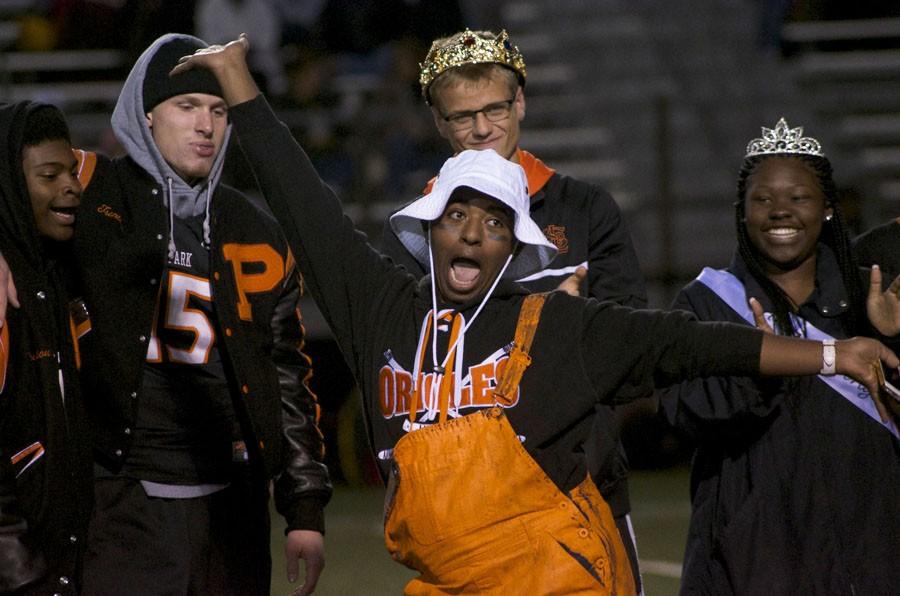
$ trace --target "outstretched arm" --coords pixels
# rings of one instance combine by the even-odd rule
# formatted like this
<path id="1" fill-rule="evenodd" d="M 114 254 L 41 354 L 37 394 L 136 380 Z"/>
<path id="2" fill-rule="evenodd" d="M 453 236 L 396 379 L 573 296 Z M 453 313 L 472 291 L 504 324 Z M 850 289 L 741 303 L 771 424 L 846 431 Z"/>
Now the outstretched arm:
<path id="1" fill-rule="evenodd" d="M 756 298 L 750 298 L 750 305 L 757 328 L 765 333 L 759 361 L 759 373 L 771 376 L 790 376 L 812 374 L 817 374 L 822 368 L 824 356 L 824 346 L 818 342 L 800 340 L 775 334 L 764 317 L 762 306 Z M 876 372 L 883 360 L 890 368 L 897 368 L 897 356 L 880 343 L 872 339 L 856 337 L 835 342 L 836 357 L 835 362 L 836 373 L 851 377 L 866 387 L 871 395 L 875 396 L 878 402 L 878 385 L 884 381 Z M 881 282 L 879 274 L 878 288 Z"/>
<path id="2" fill-rule="evenodd" d="M 849 376 L 864 386 L 873 397 L 883 420 L 889 420 L 888 413 L 879 399 L 879 388 L 884 378 L 879 378 L 878 371 L 882 362 L 889 368 L 898 368 L 900 361 L 894 353 L 878 341 L 868 338 L 858 337 L 835 342 L 836 355 L 835 360 L 836 373 Z M 796 376 L 817 374 L 822 367 L 824 345 L 820 342 L 780 336 L 764 334 L 760 356 L 760 374 L 770 376 Z"/>

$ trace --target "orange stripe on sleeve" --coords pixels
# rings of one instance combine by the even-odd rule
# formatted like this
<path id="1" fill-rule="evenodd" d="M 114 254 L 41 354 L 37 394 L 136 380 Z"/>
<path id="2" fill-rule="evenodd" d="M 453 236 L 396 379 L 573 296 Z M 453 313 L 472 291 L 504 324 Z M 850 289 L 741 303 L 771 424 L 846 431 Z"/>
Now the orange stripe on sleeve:
<path id="1" fill-rule="evenodd" d="M 78 164 L 78 178 L 84 188 L 89 185 L 95 170 L 97 162 L 97 155 L 93 152 L 88 152 L 78 149 L 72 149 Z"/>
<path id="2" fill-rule="evenodd" d="M 81 370 L 81 358 L 79 340 L 80 338 L 74 318 L 70 314 L 69 321 L 70 332 L 72 336 L 76 369 L 77 370 Z"/>

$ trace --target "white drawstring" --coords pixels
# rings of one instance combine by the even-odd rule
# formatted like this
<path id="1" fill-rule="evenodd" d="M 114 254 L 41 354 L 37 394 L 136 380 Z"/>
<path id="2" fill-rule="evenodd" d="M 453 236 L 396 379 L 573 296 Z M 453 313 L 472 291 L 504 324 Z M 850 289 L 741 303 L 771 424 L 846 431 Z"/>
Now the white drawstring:
<path id="1" fill-rule="evenodd" d="M 175 259 L 177 248 L 175 243 L 174 226 L 174 198 L 172 186 L 172 177 L 166 177 L 167 187 L 167 193 L 165 199 L 168 205 L 169 225 L 168 254 L 168 261 L 171 262 Z"/>
<path id="2" fill-rule="evenodd" d="M 174 225 L 174 200 L 173 181 L 171 177 L 166 177 L 166 195 L 164 199 L 168 205 L 169 226 L 168 253 L 168 258 L 169 262 L 174 261 L 177 253 L 177 248 L 175 240 Z M 205 217 L 203 223 L 203 239 L 204 247 L 209 249 L 211 245 L 211 236 L 210 213 L 211 197 L 210 186 L 208 183 L 205 187 L 206 198 L 205 209 Z"/>
<path id="3" fill-rule="evenodd" d="M 203 224 L 203 240 L 205 248 L 209 249 L 211 245 L 210 232 L 210 208 L 211 200 L 210 185 L 207 181 L 206 189 L 206 195 L 205 216 Z"/>
<path id="4" fill-rule="evenodd" d="M 429 420 L 433 419 L 439 408 L 438 400 L 440 381 L 445 371 L 445 367 L 455 349 L 459 346 L 460 352 L 457 359 L 458 365 L 454 367 L 454 404 L 457 410 L 461 400 L 461 372 L 464 355 L 464 337 L 467 330 L 474 322 L 486 304 L 512 260 L 513 254 L 509 255 L 503 266 L 477 308 L 471 319 L 466 322 L 460 331 L 456 339 L 448 349 L 442 363 L 438 365 L 437 352 L 438 312 L 437 307 L 435 274 L 429 222 L 427 233 L 428 248 L 431 277 L 432 311 L 432 354 L 433 370 L 435 374 L 426 404 L 427 411 L 425 419 Z M 418 390 L 419 374 L 415 380 L 416 390 Z"/>

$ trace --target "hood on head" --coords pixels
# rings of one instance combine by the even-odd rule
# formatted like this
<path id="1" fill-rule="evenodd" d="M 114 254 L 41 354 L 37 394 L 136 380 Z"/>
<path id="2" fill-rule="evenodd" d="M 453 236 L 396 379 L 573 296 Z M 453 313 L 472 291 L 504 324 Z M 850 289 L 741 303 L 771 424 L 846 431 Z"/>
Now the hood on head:
<path id="1" fill-rule="evenodd" d="M 130 157 L 164 187 L 171 181 L 176 199 L 175 212 L 177 216 L 197 215 L 205 209 L 199 193 L 208 185 L 208 191 L 212 193 L 220 178 L 231 130 L 230 124 L 226 130 L 221 149 L 216 158 L 209 176 L 192 187 L 179 176 L 163 158 L 153 139 L 152 132 L 146 121 L 145 99 L 156 104 L 165 99 L 181 93 L 215 93 L 219 85 L 212 86 L 208 74 L 200 77 L 192 76 L 188 79 L 160 79 L 161 73 L 168 77 L 168 71 L 178 62 L 172 47 L 188 50 L 208 47 L 206 43 L 195 37 L 183 34 L 166 34 L 154 41 L 138 58 L 125 81 L 112 116 L 111 122 L 114 133 Z M 163 62 L 171 61 L 171 67 L 153 59 L 160 52 L 165 53 Z M 145 82 L 161 81 L 165 82 L 154 84 L 144 92 Z"/>
<path id="2" fill-rule="evenodd" d="M 37 267 L 42 260 L 41 238 L 38 232 L 22 167 L 23 144 L 28 116 L 38 109 L 47 105 L 27 101 L 10 104 L 0 104 L 0 175 L 0 252 L 14 249 L 23 255 Z"/>
<path id="3" fill-rule="evenodd" d="M 501 157 L 493 149 L 485 150 L 466 150 L 447 160 L 442 167 L 430 193 L 418 199 L 396 213 L 390 219 L 392 228 L 405 248 L 424 266 L 429 267 L 429 251 L 427 234 L 421 222 L 434 221 L 442 215 L 454 190 L 463 186 L 471 188 L 495 199 L 508 206 L 515 213 L 514 234 L 521 246 L 503 273 L 503 278 L 520 279 L 544 269 L 556 257 L 557 247 L 548 241 L 529 213 L 530 203 L 524 170 L 520 166 Z"/>

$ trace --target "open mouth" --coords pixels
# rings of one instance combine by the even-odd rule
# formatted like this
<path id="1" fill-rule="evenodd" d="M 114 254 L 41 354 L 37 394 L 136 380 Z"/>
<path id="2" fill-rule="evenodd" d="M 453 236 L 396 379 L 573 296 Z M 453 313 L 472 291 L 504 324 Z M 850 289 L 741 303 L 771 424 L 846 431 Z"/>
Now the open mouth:
<path id="1" fill-rule="evenodd" d="M 473 287 L 479 279 L 481 271 L 480 265 L 476 262 L 470 259 L 462 258 L 458 258 L 451 261 L 450 272 L 450 279 L 454 286 L 459 289 L 469 289 Z"/>
<path id="2" fill-rule="evenodd" d="M 74 224 L 77 207 L 50 207 L 49 210 L 61 224 Z"/>

